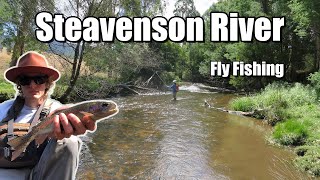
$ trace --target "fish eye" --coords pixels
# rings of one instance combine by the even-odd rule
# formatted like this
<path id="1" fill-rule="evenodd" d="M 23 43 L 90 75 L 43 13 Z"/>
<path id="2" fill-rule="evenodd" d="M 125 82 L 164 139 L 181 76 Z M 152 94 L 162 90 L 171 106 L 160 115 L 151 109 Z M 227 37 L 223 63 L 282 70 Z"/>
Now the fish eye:
<path id="1" fill-rule="evenodd" d="M 103 102 L 102 107 L 108 107 L 109 104 L 108 103 L 104 103 Z"/>

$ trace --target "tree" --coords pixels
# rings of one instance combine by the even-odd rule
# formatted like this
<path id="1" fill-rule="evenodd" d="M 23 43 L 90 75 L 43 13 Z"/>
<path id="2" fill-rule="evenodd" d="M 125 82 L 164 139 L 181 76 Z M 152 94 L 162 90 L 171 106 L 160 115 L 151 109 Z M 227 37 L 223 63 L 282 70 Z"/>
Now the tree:
<path id="1" fill-rule="evenodd" d="M 196 9 L 194 5 L 194 4 L 193 0 L 177 0 L 175 4 L 174 15 L 177 16 L 185 18 L 188 17 L 193 17 L 200 16 L 200 14 Z"/>
<path id="2" fill-rule="evenodd" d="M 3 1 L 0 2 L 3 6 L 2 5 L 0 9 L 3 18 L 1 18 L 1 26 L 3 33 L 0 35 L 4 38 L 4 42 L 10 50 L 13 44 L 13 50 L 11 59 L 10 66 L 14 66 L 16 64 L 18 57 L 24 53 L 25 49 L 25 43 L 30 40 L 35 40 L 33 31 L 34 27 L 33 19 L 36 13 L 37 12 L 43 10 L 52 10 L 54 4 L 52 0 L 45 1 L 41 0 L 13 0 Z"/>
<path id="3" fill-rule="evenodd" d="M 293 16 L 293 20 L 298 23 L 298 25 L 295 29 L 296 32 L 299 36 L 304 37 L 310 34 L 316 46 L 315 67 L 316 70 L 320 70 L 320 1 L 316 0 L 293 0 L 289 2 L 289 6 L 292 12 Z"/>
<path id="4" fill-rule="evenodd" d="M 115 0 L 109 1 L 105 0 L 97 1 L 93 0 L 91 1 L 79 0 L 74 1 L 69 1 L 69 2 L 73 11 L 69 14 L 73 14 L 81 19 L 82 19 L 88 16 L 141 16 L 157 12 L 161 10 L 161 6 L 160 0 L 146 0 L 142 1 L 138 0 L 133 1 L 125 0 Z M 86 54 L 90 55 L 90 51 L 96 51 L 92 48 L 86 46 L 92 45 L 83 41 L 76 42 L 72 66 L 72 71 L 69 82 L 67 88 L 63 94 L 59 99 L 60 101 L 65 102 L 75 86 L 80 73 L 82 63 Z M 95 58 L 96 60 L 101 59 L 99 60 L 104 61 L 103 57 L 105 57 L 102 51 L 101 54 L 95 54 L 95 57 L 101 57 L 99 58 Z M 110 48 L 110 44 L 101 44 L 105 47 L 95 46 L 103 49 Z M 125 64 L 119 64 L 120 67 L 127 65 Z M 86 48 L 89 51 L 85 51 Z"/>
<path id="5" fill-rule="evenodd" d="M 13 41 L 14 33 L 10 20 L 12 17 L 14 13 L 10 6 L 10 5 L 7 1 L 3 0 L 0 0 L 0 42 L 2 46 L 7 47 L 7 51 L 8 50 L 12 49 L 10 48 Z"/>

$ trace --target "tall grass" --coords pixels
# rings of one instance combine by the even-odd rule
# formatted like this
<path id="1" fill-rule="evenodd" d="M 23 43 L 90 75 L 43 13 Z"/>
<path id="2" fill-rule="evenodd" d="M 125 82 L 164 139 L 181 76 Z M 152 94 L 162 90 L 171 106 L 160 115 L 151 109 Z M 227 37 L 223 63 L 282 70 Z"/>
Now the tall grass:
<path id="1" fill-rule="evenodd" d="M 304 144 L 308 134 L 307 126 L 299 121 L 293 120 L 292 121 L 291 119 L 284 122 L 282 122 L 276 125 L 274 130 L 273 137 L 277 142 L 283 145 L 293 145 L 295 146 Z"/>
<path id="2" fill-rule="evenodd" d="M 274 83 L 269 85 L 261 92 L 257 94 L 252 96 L 239 98 L 232 101 L 231 106 L 232 110 L 245 111 L 264 110 L 262 111 L 258 111 L 262 113 L 262 117 L 267 120 L 269 124 L 274 125 L 278 122 L 283 120 L 289 118 L 287 110 L 291 108 L 314 104 L 317 102 L 317 95 L 315 91 L 311 88 L 297 83 L 292 86 L 286 84 Z"/>
<path id="3" fill-rule="evenodd" d="M 234 109 L 235 110 L 248 112 L 252 111 L 257 107 L 255 103 L 256 103 L 254 99 L 254 97 L 243 97 L 236 99 L 232 100 L 231 105 L 231 109 Z"/>

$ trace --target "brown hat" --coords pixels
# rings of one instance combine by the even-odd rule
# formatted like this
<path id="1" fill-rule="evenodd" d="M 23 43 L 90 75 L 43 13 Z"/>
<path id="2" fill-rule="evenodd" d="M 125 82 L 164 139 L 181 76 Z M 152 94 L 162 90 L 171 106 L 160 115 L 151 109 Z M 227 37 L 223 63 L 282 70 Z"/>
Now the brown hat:
<path id="1" fill-rule="evenodd" d="M 15 82 L 17 77 L 22 74 L 27 73 L 39 73 L 48 75 L 50 80 L 55 81 L 59 79 L 60 75 L 59 71 L 52 67 L 48 65 L 46 58 L 42 55 L 38 53 L 33 51 L 29 51 L 22 55 L 20 57 L 17 62 L 16 66 L 14 66 L 6 70 L 4 74 L 6 79 L 12 82 Z"/>

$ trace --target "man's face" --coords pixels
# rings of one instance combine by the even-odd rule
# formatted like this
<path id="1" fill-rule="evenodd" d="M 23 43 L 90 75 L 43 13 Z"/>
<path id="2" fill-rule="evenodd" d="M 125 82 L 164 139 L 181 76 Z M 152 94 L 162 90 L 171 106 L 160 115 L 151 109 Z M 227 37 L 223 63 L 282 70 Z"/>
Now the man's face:
<path id="1" fill-rule="evenodd" d="M 34 73 L 28 73 L 20 76 L 19 81 L 19 85 L 20 83 L 22 91 L 25 99 L 40 99 L 45 93 L 47 86 L 48 78 L 44 74 Z"/>

